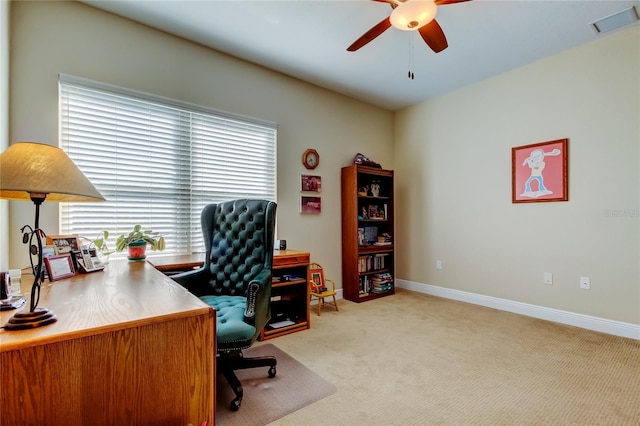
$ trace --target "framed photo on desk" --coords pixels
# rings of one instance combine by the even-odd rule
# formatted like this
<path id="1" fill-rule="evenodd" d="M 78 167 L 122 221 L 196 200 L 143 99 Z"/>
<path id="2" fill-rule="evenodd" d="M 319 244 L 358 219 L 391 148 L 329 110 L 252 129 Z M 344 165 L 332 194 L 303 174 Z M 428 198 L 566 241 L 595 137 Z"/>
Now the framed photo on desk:
<path id="1" fill-rule="evenodd" d="M 69 253 L 76 251 L 80 249 L 80 244 L 79 240 L 78 235 L 48 235 L 46 239 L 46 244 L 55 246 L 56 254 Z"/>
<path id="2" fill-rule="evenodd" d="M 75 275 L 75 271 L 70 253 L 66 253 L 58 255 L 52 256 L 44 258 L 45 265 L 50 281 L 54 281 L 70 277 Z"/>

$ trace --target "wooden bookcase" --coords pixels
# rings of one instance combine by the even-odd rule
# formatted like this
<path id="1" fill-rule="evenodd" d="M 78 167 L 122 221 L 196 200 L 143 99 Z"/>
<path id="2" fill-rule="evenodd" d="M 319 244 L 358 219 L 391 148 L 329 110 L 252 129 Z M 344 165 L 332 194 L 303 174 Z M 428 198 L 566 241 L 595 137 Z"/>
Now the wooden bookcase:
<path id="1" fill-rule="evenodd" d="M 393 171 L 357 165 L 342 168 L 342 229 L 343 295 L 345 299 L 356 302 L 360 302 L 395 294 L 394 217 L 394 194 Z"/>
<path id="2" fill-rule="evenodd" d="M 265 328 L 261 331 L 260 340 L 266 340 L 310 328 L 309 289 L 308 281 L 309 275 L 310 253 L 291 250 L 280 250 L 275 252 L 272 269 L 271 319 Z M 279 326 L 281 322 L 291 322 L 291 325 Z"/>

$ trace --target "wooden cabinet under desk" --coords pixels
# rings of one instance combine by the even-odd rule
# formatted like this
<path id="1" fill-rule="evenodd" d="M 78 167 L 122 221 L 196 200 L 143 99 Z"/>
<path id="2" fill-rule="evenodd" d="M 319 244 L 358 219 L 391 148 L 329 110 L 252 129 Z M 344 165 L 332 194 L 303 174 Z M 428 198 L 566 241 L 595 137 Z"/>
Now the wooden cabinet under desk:
<path id="1" fill-rule="evenodd" d="M 266 340 L 310 328 L 309 297 L 310 297 L 308 284 L 310 256 L 309 252 L 303 252 L 292 250 L 276 250 L 273 260 L 272 273 L 273 281 L 272 285 L 271 320 L 261 332 L 260 340 Z"/>
<path id="2" fill-rule="evenodd" d="M 2 424 L 25 425 L 57 424 L 98 425 L 201 424 L 205 421 L 212 425 L 215 419 L 215 311 L 145 262 L 111 261 L 103 271 L 82 275 L 43 285 L 39 305 L 50 309 L 59 318 L 56 323 L 35 329 L 16 331 L 0 330 L 0 401 Z M 0 321 L 4 324 L 17 311 L 2 311 Z M 25 294 L 29 293 L 31 281 L 23 279 L 22 289 Z"/>

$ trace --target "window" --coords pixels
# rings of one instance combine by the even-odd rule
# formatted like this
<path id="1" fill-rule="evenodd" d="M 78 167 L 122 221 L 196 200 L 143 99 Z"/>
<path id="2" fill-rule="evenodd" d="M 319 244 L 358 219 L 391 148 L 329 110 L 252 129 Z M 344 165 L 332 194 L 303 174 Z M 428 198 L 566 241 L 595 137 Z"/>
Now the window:
<path id="1" fill-rule="evenodd" d="M 60 75 L 60 114 L 61 146 L 106 199 L 105 203 L 60 203 L 60 231 L 64 234 L 74 234 L 93 239 L 102 230 L 107 229 L 112 235 L 107 242 L 113 247 L 118 234 L 129 232 L 136 223 L 165 235 L 168 253 L 187 253 L 204 251 L 200 223 L 200 213 L 206 204 L 237 198 L 261 198 L 276 201 L 276 124 L 251 119 L 65 75 Z"/>

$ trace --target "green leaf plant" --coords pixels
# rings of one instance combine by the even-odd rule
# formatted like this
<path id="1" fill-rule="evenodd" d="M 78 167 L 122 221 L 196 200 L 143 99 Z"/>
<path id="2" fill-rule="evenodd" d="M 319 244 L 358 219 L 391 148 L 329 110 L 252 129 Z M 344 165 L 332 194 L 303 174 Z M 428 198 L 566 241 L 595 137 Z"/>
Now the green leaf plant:
<path id="1" fill-rule="evenodd" d="M 109 238 L 109 233 L 106 229 L 98 233 L 95 239 L 91 239 L 86 237 L 80 237 L 83 241 L 87 241 L 89 243 L 88 246 L 89 249 L 95 248 L 95 250 L 105 257 L 107 257 L 115 251 L 110 249 L 107 243 L 107 239 Z"/>
<path id="2" fill-rule="evenodd" d="M 164 250 L 166 245 L 164 237 L 159 235 L 159 233 L 148 230 L 143 230 L 140 224 L 136 224 L 131 232 L 127 234 L 122 234 L 117 237 L 115 248 L 117 252 L 121 252 L 132 243 L 140 241 L 145 241 L 150 246 L 152 251 L 158 250 L 160 251 Z"/>

